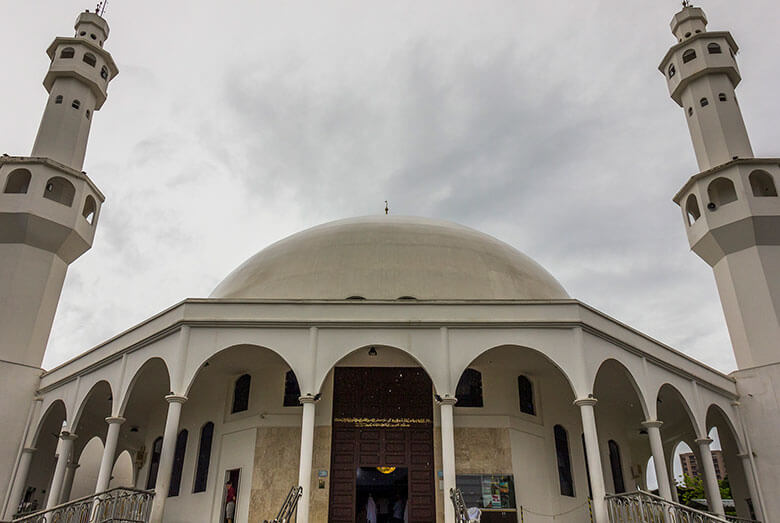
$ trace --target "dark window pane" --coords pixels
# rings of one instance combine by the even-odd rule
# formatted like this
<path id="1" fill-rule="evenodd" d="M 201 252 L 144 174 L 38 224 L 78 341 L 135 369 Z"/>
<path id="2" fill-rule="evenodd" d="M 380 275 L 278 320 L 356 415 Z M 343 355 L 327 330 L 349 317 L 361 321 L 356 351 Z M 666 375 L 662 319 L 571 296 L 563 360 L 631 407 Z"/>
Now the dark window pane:
<path id="1" fill-rule="evenodd" d="M 298 406 L 302 404 L 299 401 L 301 394 L 298 382 L 294 372 L 291 370 L 286 373 L 285 378 L 284 401 L 282 405 L 286 407 L 293 406 Z"/>
<path id="2" fill-rule="evenodd" d="M 585 460 L 586 474 L 588 485 L 589 498 L 593 498 L 591 483 L 589 465 L 588 461 L 587 450 L 585 442 L 584 434 L 583 432 L 582 436 L 583 453 Z"/>
<path id="3" fill-rule="evenodd" d="M 193 490 L 194 493 L 206 491 L 209 469 L 214 427 L 213 422 L 208 422 L 202 427 L 200 441 L 196 473 Z"/>
<path id="4" fill-rule="evenodd" d="M 162 437 L 158 437 L 154 442 L 152 446 L 152 452 L 150 460 L 149 474 L 146 489 L 154 489 L 156 483 L 157 475 L 159 468 L 159 463 L 161 454 L 163 439 Z"/>
<path id="5" fill-rule="evenodd" d="M 251 383 L 251 376 L 247 374 L 244 374 L 236 380 L 234 391 L 233 403 L 231 412 L 234 413 L 240 412 L 248 410 L 249 395 Z"/>
<path id="6" fill-rule="evenodd" d="M 536 415 L 535 410 L 533 391 L 533 386 L 530 380 L 525 376 L 519 376 L 518 379 L 519 399 L 521 412 L 532 415 Z"/>
<path id="7" fill-rule="evenodd" d="M 483 407 L 482 382 L 481 373 L 476 370 L 468 368 L 463 373 L 456 387 L 456 395 L 457 401 L 456 406 L 461 407 Z"/>
<path id="8" fill-rule="evenodd" d="M 185 456 L 188 433 L 186 429 L 180 432 L 177 438 L 174 457 L 173 467 L 171 473 L 171 478 L 168 496 L 171 497 L 179 495 L 182 476 L 183 465 Z"/>
<path id="9" fill-rule="evenodd" d="M 625 487 L 622 466 L 618 444 L 613 440 L 609 440 L 608 444 L 609 448 L 609 453 L 610 463 L 615 491 L 616 494 L 625 492 Z"/>
<path id="10" fill-rule="evenodd" d="M 554 435 L 558 470 L 560 486 L 560 494 L 567 496 L 574 497 L 574 489 L 570 458 L 567 431 L 560 425 L 555 425 L 554 430 Z"/>

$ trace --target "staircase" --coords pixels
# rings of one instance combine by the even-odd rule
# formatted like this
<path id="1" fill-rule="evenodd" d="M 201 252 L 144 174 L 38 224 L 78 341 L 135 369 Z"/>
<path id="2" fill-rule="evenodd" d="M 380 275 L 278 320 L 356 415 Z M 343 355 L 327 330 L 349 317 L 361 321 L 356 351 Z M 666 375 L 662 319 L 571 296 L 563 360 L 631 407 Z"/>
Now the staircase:
<path id="1" fill-rule="evenodd" d="M 753 520 L 748 520 L 728 516 L 724 518 L 707 512 L 697 510 L 678 503 L 672 502 L 644 491 L 638 491 L 630 493 L 606 496 L 610 523 L 639 522 L 666 523 L 760 523 Z"/>
<path id="2" fill-rule="evenodd" d="M 264 523 L 289 523 L 293 521 L 298 502 L 303 492 L 303 488 L 299 486 L 293 486 L 290 490 L 281 507 L 276 517 L 272 521 L 265 520 Z"/>
<path id="3" fill-rule="evenodd" d="M 139 490 L 127 488 L 116 488 L 98 494 L 84 497 L 56 506 L 50 509 L 23 515 L 18 515 L 12 523 L 148 523 L 154 491 Z"/>

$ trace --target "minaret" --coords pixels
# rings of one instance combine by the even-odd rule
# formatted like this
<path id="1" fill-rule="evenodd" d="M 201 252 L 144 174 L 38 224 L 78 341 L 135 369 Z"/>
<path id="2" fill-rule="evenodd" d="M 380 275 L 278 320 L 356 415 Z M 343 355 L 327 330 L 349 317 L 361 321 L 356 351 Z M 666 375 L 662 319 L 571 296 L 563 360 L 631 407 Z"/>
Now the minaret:
<path id="1" fill-rule="evenodd" d="M 112 57 L 103 47 L 109 32 L 108 23 L 96 13 L 84 12 L 77 17 L 74 37 L 57 37 L 47 50 L 52 62 L 43 83 L 49 95 L 31 157 L 3 155 L 0 159 L 0 324 L 0 418 L 3 424 L 0 452 L 0 493 L 4 493 L 16 460 L 29 406 L 36 388 L 43 358 L 68 265 L 91 247 L 104 196 L 82 169 L 92 118 L 106 100 L 108 83 L 119 73 Z"/>
<path id="2" fill-rule="evenodd" d="M 780 520 L 780 498 L 769 493 L 776 489 L 780 467 L 780 447 L 775 442 L 780 436 L 780 292 L 780 200 L 777 189 L 780 178 L 780 158 L 754 158 L 735 91 L 741 77 L 736 62 L 737 45 L 729 32 L 706 30 L 707 18 L 701 9 L 686 4 L 674 17 L 670 25 L 677 41 L 663 59 L 659 69 L 666 77 L 672 99 L 682 107 L 701 172 L 691 177 L 673 199 L 680 207 L 690 246 L 713 269 L 733 348 L 739 370 L 734 373 L 742 398 L 743 410 L 752 434 L 759 480 L 763 487 L 764 521 Z"/>

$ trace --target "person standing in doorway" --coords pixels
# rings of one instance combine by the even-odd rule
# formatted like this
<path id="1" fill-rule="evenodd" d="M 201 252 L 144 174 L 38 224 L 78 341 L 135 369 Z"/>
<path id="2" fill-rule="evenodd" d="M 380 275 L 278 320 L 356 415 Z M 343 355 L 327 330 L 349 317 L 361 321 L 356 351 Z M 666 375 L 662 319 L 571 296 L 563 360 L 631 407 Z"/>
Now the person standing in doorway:
<path id="1" fill-rule="evenodd" d="M 373 498 L 372 494 L 369 493 L 368 499 L 366 507 L 366 519 L 367 523 L 377 523 L 377 506 Z"/>
<path id="2" fill-rule="evenodd" d="M 226 483 L 226 490 L 225 519 L 226 523 L 233 523 L 235 514 L 236 491 L 230 480 Z"/>
<path id="3" fill-rule="evenodd" d="M 397 496 L 396 500 L 393 506 L 393 516 L 392 523 L 404 523 L 404 516 L 405 504 L 404 500 L 401 496 Z"/>

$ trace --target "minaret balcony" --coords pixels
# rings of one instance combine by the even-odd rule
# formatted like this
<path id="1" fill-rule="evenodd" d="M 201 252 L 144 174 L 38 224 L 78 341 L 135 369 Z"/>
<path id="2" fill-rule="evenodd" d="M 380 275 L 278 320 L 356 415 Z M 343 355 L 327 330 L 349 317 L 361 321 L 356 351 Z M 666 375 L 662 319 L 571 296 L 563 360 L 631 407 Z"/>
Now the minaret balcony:
<path id="1" fill-rule="evenodd" d="M 1 156 L 0 164 L 0 243 L 23 243 L 55 253 L 69 264 L 91 247 L 104 196 L 86 175 L 47 158 Z"/>
<path id="2" fill-rule="evenodd" d="M 107 87 L 111 80 L 118 75 L 118 69 L 111 56 L 108 52 L 97 44 L 82 38 L 73 38 L 57 37 L 46 51 L 52 61 L 49 70 L 44 78 L 43 85 L 50 93 L 55 81 L 59 78 L 75 78 L 85 83 L 96 96 L 96 111 L 101 108 L 107 97 Z"/>
<path id="3" fill-rule="evenodd" d="M 777 189 L 780 184 L 780 159 L 776 158 L 736 159 L 735 160 L 693 176 L 675 196 L 674 201 L 681 207 L 691 248 L 710 265 L 715 265 L 724 255 L 757 245 L 780 245 L 780 200 Z"/>

